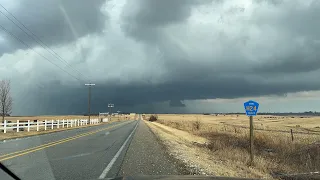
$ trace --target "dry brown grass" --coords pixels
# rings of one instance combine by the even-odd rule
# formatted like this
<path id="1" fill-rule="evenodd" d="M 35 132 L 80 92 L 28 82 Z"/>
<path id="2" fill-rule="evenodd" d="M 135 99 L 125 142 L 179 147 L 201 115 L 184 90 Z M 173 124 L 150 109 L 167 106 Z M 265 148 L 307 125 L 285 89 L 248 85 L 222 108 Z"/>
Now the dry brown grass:
<path id="1" fill-rule="evenodd" d="M 320 125 L 320 117 L 306 118 L 286 118 L 279 117 L 267 118 L 267 116 L 260 116 L 255 119 L 261 119 L 255 121 L 257 129 L 257 122 L 265 124 L 264 129 L 255 131 L 254 143 L 255 147 L 255 163 L 252 168 L 256 169 L 258 172 L 268 174 L 281 172 L 284 173 L 290 173 L 320 171 L 320 143 L 320 134 L 317 128 L 312 128 Z M 205 145 L 198 144 L 198 146 L 209 150 L 208 153 L 215 159 L 221 161 L 231 161 L 230 166 L 237 165 L 239 168 L 248 167 L 249 158 L 248 147 L 249 147 L 248 136 L 249 130 L 241 127 L 246 127 L 248 123 L 248 118 L 234 115 L 230 116 L 223 116 L 187 115 L 158 115 L 159 118 L 158 122 L 167 126 L 188 132 L 208 139 L 208 143 Z M 292 143 L 290 133 L 284 132 L 292 128 L 294 129 L 294 140 Z M 300 128 L 295 128 L 292 124 L 299 124 Z M 299 134 L 299 133 L 313 132 L 315 134 Z M 290 120 L 291 124 L 287 122 Z"/>
<path id="2" fill-rule="evenodd" d="M 311 133 L 315 133 L 320 134 L 320 116 L 312 117 L 291 117 L 264 115 L 259 115 L 254 118 L 254 123 L 255 129 L 263 130 L 280 131 L 290 131 L 292 128 L 294 132 Z M 249 126 L 249 120 L 247 116 L 243 115 L 217 115 L 219 116 L 211 115 L 187 114 L 158 114 L 158 119 L 173 120 L 194 121 L 198 119 L 205 124 L 212 125 L 224 125 L 228 126 L 248 128 Z M 148 115 L 145 116 L 148 117 Z"/>

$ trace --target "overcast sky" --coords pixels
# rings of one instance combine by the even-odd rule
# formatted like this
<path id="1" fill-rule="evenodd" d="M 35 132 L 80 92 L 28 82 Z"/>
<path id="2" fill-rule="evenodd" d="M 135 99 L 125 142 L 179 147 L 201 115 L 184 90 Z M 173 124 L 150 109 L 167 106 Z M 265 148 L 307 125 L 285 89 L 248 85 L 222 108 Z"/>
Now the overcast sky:
<path id="1" fill-rule="evenodd" d="M 14 104 L 13 113 L 19 115 L 46 114 L 78 114 L 87 112 L 88 87 L 83 85 L 90 82 L 97 84 L 92 89 L 92 112 L 106 112 L 108 102 L 115 104 L 115 110 L 159 113 L 164 112 L 243 112 L 243 102 L 251 99 L 260 102 L 260 111 L 283 112 L 320 111 L 320 32 L 320 1 L 316 0 L 91 0 L 0 0 L 0 32 L 0 79 L 11 79 Z M 24 24 L 19 24 L 16 19 Z"/>

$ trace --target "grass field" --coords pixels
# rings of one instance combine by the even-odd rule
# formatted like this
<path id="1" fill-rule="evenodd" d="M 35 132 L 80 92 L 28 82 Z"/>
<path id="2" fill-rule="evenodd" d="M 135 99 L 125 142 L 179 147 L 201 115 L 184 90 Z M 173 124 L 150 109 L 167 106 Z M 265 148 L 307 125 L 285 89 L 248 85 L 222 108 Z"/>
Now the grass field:
<path id="1" fill-rule="evenodd" d="M 250 158 L 248 150 L 249 146 L 249 118 L 244 115 L 193 115 L 159 114 L 156 122 L 152 123 L 148 123 L 151 128 L 164 139 L 166 139 L 167 144 L 177 144 L 171 146 L 171 150 L 183 155 L 184 149 L 180 147 L 188 148 L 192 147 L 195 149 L 186 151 L 184 158 L 197 162 L 204 169 L 217 175 L 260 178 L 265 177 L 270 178 L 272 174 L 287 173 L 296 173 L 320 171 L 320 117 L 291 117 L 269 116 L 258 116 L 254 118 L 254 124 L 255 130 L 254 134 L 255 158 L 254 166 L 249 166 L 249 162 Z M 197 141 L 194 137 L 205 138 L 202 142 Z M 292 142 L 290 130 L 293 130 L 294 139 Z M 191 134 L 193 136 L 188 136 L 180 131 Z"/>
<path id="2" fill-rule="evenodd" d="M 293 129 L 294 132 L 315 133 L 320 134 L 320 117 L 318 116 L 314 117 L 310 116 L 311 117 L 306 117 L 294 116 L 296 117 L 288 116 L 289 117 L 283 116 L 259 115 L 254 118 L 254 126 L 256 130 L 261 130 L 282 131 L 286 131 L 290 132 L 290 129 Z M 249 118 L 244 115 L 217 115 L 219 116 L 212 115 L 184 114 L 180 115 L 176 114 L 161 114 L 157 116 L 161 119 L 176 121 L 183 120 L 183 122 L 190 121 L 200 120 L 202 123 L 210 125 L 222 125 L 228 127 L 236 127 L 249 128 Z"/>

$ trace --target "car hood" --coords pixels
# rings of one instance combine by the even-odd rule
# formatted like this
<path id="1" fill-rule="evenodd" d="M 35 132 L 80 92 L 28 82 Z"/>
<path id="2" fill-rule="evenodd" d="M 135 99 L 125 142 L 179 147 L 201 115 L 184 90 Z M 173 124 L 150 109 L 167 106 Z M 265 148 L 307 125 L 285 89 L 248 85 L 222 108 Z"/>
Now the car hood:
<path id="1" fill-rule="evenodd" d="M 139 175 L 135 176 L 127 176 L 121 177 L 111 178 L 113 180 L 148 180 L 152 179 L 167 180 L 178 180 L 176 179 L 183 180 L 210 180 L 208 179 L 213 180 L 257 180 L 259 179 L 243 178 L 224 177 L 212 176 L 207 176 L 189 175 L 150 175 Z M 110 179 L 110 178 L 107 179 L 111 180 Z"/>

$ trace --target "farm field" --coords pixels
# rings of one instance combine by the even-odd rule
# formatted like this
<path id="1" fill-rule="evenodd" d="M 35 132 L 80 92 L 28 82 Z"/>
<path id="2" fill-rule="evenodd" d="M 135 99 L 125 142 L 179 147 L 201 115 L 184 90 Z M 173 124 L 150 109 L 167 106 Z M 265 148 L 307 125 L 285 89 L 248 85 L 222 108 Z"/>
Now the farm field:
<path id="1" fill-rule="evenodd" d="M 320 117 L 305 117 L 299 116 L 291 117 L 281 116 L 259 115 L 254 118 L 254 154 L 255 158 L 253 166 L 249 162 L 250 158 L 249 153 L 249 118 L 244 115 L 208 115 L 186 114 L 157 114 L 158 119 L 153 122 L 148 122 L 150 115 L 145 115 L 146 122 L 156 135 L 164 142 L 170 153 L 187 164 L 191 167 L 196 167 L 198 173 L 225 176 L 275 179 L 281 175 L 286 175 L 298 173 L 320 172 Z M 291 128 L 293 133 L 291 136 Z"/>
<path id="2" fill-rule="evenodd" d="M 281 116 L 263 115 L 259 115 L 254 118 L 254 126 L 256 130 L 260 130 L 283 131 L 290 131 L 291 128 L 294 132 L 298 132 L 311 133 L 315 132 L 320 134 L 320 116 Z M 245 115 L 210 115 L 188 114 L 159 114 L 157 118 L 162 119 L 169 121 L 179 121 L 181 120 L 190 122 L 198 120 L 205 124 L 213 125 L 217 125 L 221 126 L 222 125 L 228 127 L 238 127 L 249 128 L 249 118 Z"/>

